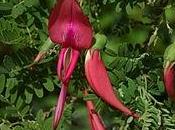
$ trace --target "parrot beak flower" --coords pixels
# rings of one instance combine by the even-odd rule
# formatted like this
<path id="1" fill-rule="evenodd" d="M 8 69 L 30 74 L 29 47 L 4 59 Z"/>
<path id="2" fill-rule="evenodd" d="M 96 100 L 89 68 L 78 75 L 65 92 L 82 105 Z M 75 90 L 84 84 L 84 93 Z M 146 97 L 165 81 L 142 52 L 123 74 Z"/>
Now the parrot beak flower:
<path id="1" fill-rule="evenodd" d="M 121 111 L 126 115 L 130 115 L 137 118 L 140 117 L 132 112 L 116 97 L 109 79 L 105 66 L 100 57 L 100 53 L 98 49 L 89 49 L 90 47 L 92 46 L 93 30 L 87 16 L 85 16 L 77 0 L 58 0 L 50 15 L 49 19 L 48 30 L 51 41 L 57 44 L 60 44 L 61 48 L 59 53 L 59 57 L 57 65 L 57 74 L 62 86 L 55 111 L 53 123 L 53 129 L 56 130 L 57 127 L 61 118 L 66 100 L 66 95 L 70 80 L 79 58 L 82 50 L 84 49 L 88 49 L 85 62 L 85 74 L 90 85 L 94 92 L 106 102 L 115 108 Z M 92 130 L 106 130 L 103 124 L 101 121 L 100 117 L 95 111 L 92 101 L 87 101 L 87 107 Z M 95 37 L 100 37 L 101 40 L 97 40 L 96 42 L 100 43 L 107 40 L 105 36 L 98 35 Z M 101 48 L 107 43 L 105 42 L 99 47 Z"/>
<path id="2" fill-rule="evenodd" d="M 64 82 L 68 80 L 72 74 L 78 60 L 78 58 L 82 49 L 87 49 L 92 46 L 93 31 L 90 23 L 87 16 L 84 15 L 77 1 L 78 0 L 59 0 L 53 9 L 49 18 L 49 26 L 48 24 L 49 35 L 50 39 L 55 43 L 60 44 L 62 47 L 61 51 L 60 51 L 57 69 L 59 79 Z M 64 62 L 69 62 L 68 67 L 68 69 L 66 70 L 62 68 Z M 64 76 L 64 79 L 60 79 L 63 78 Z M 61 70 L 63 69 L 64 71 Z"/>
<path id="3" fill-rule="evenodd" d="M 114 92 L 108 76 L 107 72 L 105 68 L 105 66 L 100 57 L 100 51 L 97 49 L 93 49 L 93 48 L 88 50 L 85 61 L 85 74 L 90 86 L 99 97 L 100 97 L 107 103 L 113 107 L 119 110 L 125 114 L 125 115 L 129 115 L 134 117 L 136 118 L 140 117 L 136 114 L 135 114 L 125 106 L 124 105 L 115 95 L 115 92 Z"/>
<path id="4" fill-rule="evenodd" d="M 75 50 L 72 50 L 68 48 L 62 48 L 60 52 L 57 66 L 57 73 L 58 77 L 62 83 L 61 91 L 58 99 L 57 104 L 55 111 L 53 125 L 53 129 L 55 130 L 57 127 L 61 118 L 64 108 L 64 105 L 66 101 L 66 97 L 67 89 L 69 82 L 70 79 L 77 62 L 80 54 L 79 51 Z"/>
<path id="5" fill-rule="evenodd" d="M 164 53 L 164 85 L 167 93 L 171 100 L 172 99 L 174 102 L 175 100 L 175 87 L 174 89 L 175 85 L 175 50 L 174 52 L 175 48 L 175 43 L 171 44 L 166 48 L 166 49 Z"/>
<path id="6" fill-rule="evenodd" d="M 92 101 L 86 101 L 86 105 L 88 112 L 89 121 L 91 128 L 91 130 L 105 130 L 106 129 L 102 121 L 101 122 L 101 117 L 100 116 L 95 110 L 95 109 L 94 105 Z M 86 90 L 84 95 L 87 96 L 87 92 Z"/>
<path id="7" fill-rule="evenodd" d="M 56 129 L 58 125 L 60 120 L 63 113 L 65 103 L 66 99 L 67 86 L 63 85 L 62 85 L 60 94 L 58 99 L 57 104 L 55 111 L 54 119 L 53 124 L 53 129 L 56 130 Z"/>
<path id="8" fill-rule="evenodd" d="M 75 68 L 82 49 L 87 49 L 91 47 L 92 45 L 93 32 L 92 27 L 89 21 L 87 16 L 85 16 L 77 1 L 78 0 L 57 0 L 57 2 L 50 15 L 49 20 L 48 28 L 49 36 L 52 42 L 56 43 L 61 45 L 61 48 L 57 65 L 57 73 L 58 77 L 61 82 L 62 86 L 59 98 L 58 99 L 57 106 L 55 110 L 55 112 L 53 124 L 53 127 L 55 130 L 59 122 L 63 111 L 66 98 L 67 86 L 68 88 L 69 81 L 73 72 Z"/>
<path id="9" fill-rule="evenodd" d="M 64 83 L 68 82 L 69 81 L 74 70 L 76 66 L 76 64 L 80 55 L 80 52 L 76 50 L 68 48 L 62 48 L 60 52 L 58 61 L 57 66 L 57 71 L 58 77 L 60 80 L 61 81 Z"/>
<path id="10" fill-rule="evenodd" d="M 174 89 L 175 85 L 175 68 L 174 64 L 170 64 L 169 61 L 166 65 L 166 67 L 164 69 L 164 82 L 168 96 L 173 100 L 175 100 L 175 87 Z"/>

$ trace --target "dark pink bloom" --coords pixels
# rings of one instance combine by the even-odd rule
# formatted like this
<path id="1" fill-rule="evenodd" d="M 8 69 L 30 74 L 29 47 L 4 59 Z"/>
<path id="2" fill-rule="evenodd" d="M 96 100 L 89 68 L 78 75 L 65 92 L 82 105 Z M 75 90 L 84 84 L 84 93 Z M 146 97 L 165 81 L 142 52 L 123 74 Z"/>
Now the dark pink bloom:
<path id="1" fill-rule="evenodd" d="M 62 48 L 60 51 L 57 67 L 57 71 L 58 77 L 61 80 L 62 84 L 61 92 L 58 100 L 57 105 L 55 112 L 53 126 L 55 130 L 60 120 L 63 110 L 65 102 L 66 97 L 66 93 L 69 82 L 69 81 L 77 63 L 81 50 L 84 49 L 91 47 L 93 34 L 92 27 L 89 21 L 88 22 L 88 17 L 85 16 L 78 3 L 76 0 L 58 0 L 56 4 L 51 13 L 49 20 L 49 25 L 48 29 L 50 38 L 54 43 L 60 44 Z"/>
<path id="2" fill-rule="evenodd" d="M 80 52 L 76 50 L 68 48 L 62 48 L 60 52 L 57 66 L 57 70 L 58 78 L 63 82 L 67 82 L 69 81 L 74 70 L 76 66 L 78 59 L 80 55 Z"/>
<path id="3" fill-rule="evenodd" d="M 49 19 L 49 35 L 52 41 L 61 45 L 66 48 L 69 47 L 79 50 L 84 49 L 91 47 L 92 43 L 92 39 L 93 35 L 92 31 L 92 27 L 89 22 L 88 17 L 85 16 L 78 3 L 77 0 L 59 0 L 52 11 L 52 12 Z"/>
<path id="4" fill-rule="evenodd" d="M 63 83 L 61 90 L 61 91 L 59 95 L 58 102 L 57 100 L 57 105 L 55 111 L 53 123 L 53 129 L 56 130 L 57 127 L 63 113 L 65 103 L 66 99 L 67 85 L 66 87 Z"/>
<path id="5" fill-rule="evenodd" d="M 169 97 L 173 100 L 175 100 L 175 68 L 174 64 L 167 64 L 167 65 L 164 70 L 164 82 L 167 93 Z"/>
<path id="6" fill-rule="evenodd" d="M 105 66 L 100 57 L 100 53 L 99 50 L 95 49 L 89 49 L 86 56 L 85 65 L 85 73 L 88 81 L 90 85 L 90 86 L 98 96 L 102 98 L 105 102 L 109 104 L 115 108 L 121 111 L 126 115 L 130 115 L 134 117 L 138 118 L 138 115 L 135 114 L 125 106 L 124 105 L 116 96 L 109 79 L 107 72 L 105 68 Z"/>

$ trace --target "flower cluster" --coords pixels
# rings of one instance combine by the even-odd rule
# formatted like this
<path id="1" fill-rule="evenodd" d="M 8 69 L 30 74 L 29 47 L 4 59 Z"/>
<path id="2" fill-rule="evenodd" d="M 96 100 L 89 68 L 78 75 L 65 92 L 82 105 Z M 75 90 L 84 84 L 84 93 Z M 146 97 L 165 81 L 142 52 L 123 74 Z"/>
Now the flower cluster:
<path id="1" fill-rule="evenodd" d="M 55 111 L 53 125 L 53 129 L 56 129 L 58 125 L 62 115 L 64 109 L 64 105 L 66 100 L 67 91 L 71 77 L 81 53 L 84 52 L 83 50 L 87 49 L 87 52 L 85 62 L 85 74 L 90 87 L 94 91 L 96 95 L 100 97 L 103 101 L 127 115 L 134 116 L 132 117 L 138 118 L 139 116 L 135 114 L 122 103 L 116 96 L 111 84 L 104 64 L 100 56 L 100 50 L 91 44 L 94 42 L 92 41 L 93 37 L 93 30 L 87 16 L 85 16 L 79 4 L 76 0 L 59 0 L 56 4 L 51 13 L 49 20 L 49 26 L 48 28 L 49 32 L 49 36 L 52 41 L 57 44 L 60 44 L 61 48 L 59 55 L 57 66 L 57 71 L 58 77 L 61 82 L 61 92 L 60 92 Z M 105 127 L 101 120 L 99 114 L 95 112 L 95 109 L 92 101 L 86 101 L 91 127 L 92 130 L 105 130 Z M 84 93 L 85 97 L 87 94 L 87 90 Z"/>

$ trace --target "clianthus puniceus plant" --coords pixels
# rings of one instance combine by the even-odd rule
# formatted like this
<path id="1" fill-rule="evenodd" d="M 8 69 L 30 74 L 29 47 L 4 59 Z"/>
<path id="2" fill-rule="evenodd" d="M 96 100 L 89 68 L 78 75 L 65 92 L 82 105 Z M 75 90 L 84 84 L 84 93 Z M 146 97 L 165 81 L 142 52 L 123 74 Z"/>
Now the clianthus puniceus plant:
<path id="1" fill-rule="evenodd" d="M 130 110 L 116 97 L 111 84 L 104 64 L 100 57 L 100 51 L 96 44 L 92 48 L 93 31 L 92 27 L 89 21 L 87 16 L 84 15 L 81 9 L 77 0 L 59 0 L 56 4 L 51 13 L 49 20 L 49 27 L 48 27 L 50 39 L 56 44 L 60 44 L 61 48 L 59 55 L 57 66 L 57 71 L 58 77 L 61 82 L 62 86 L 61 87 L 61 91 L 58 99 L 53 122 L 53 129 L 56 129 L 62 115 L 66 99 L 66 95 L 69 84 L 70 79 L 73 72 L 76 66 L 78 59 L 83 51 L 84 49 L 88 49 L 86 56 L 85 65 L 85 74 L 90 86 L 98 96 L 102 98 L 105 102 L 124 113 L 125 115 L 129 115 L 138 118 L 139 116 L 135 114 Z M 92 130 L 101 130 L 105 129 L 104 125 L 101 122 L 98 114 L 95 114 L 91 111 L 95 111 L 93 105 L 92 101 L 87 101 L 87 107 L 89 112 L 89 116 Z M 96 43 L 100 43 L 101 40 L 96 40 Z M 104 39 L 103 35 L 101 38 Z"/>

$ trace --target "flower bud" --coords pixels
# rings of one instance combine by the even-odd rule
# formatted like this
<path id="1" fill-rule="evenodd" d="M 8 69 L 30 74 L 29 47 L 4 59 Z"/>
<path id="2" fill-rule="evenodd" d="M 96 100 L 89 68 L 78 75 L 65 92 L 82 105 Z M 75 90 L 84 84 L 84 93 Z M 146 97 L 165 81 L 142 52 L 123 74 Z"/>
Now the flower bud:
<path id="1" fill-rule="evenodd" d="M 109 77 L 105 68 L 105 66 L 102 60 L 101 59 L 99 50 L 95 49 L 89 49 L 87 53 L 85 63 L 85 71 L 86 77 L 88 81 L 90 86 L 98 96 L 104 100 L 107 103 L 117 109 L 121 111 L 126 115 L 130 115 L 136 118 L 138 118 L 138 116 L 139 115 L 135 114 L 125 106 L 124 105 L 116 96 L 111 84 L 110 81 Z"/>
<path id="2" fill-rule="evenodd" d="M 175 101 L 175 44 L 172 44 L 168 46 L 165 51 L 164 56 L 164 83 L 166 90 L 167 93 L 170 98 Z"/>

